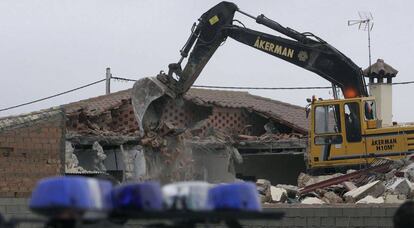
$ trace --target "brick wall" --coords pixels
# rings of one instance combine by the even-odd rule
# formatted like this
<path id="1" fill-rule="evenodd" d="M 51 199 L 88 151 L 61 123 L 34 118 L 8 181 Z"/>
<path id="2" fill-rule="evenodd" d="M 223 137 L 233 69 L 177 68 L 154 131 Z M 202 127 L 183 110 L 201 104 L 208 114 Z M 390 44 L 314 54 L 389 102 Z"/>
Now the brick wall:
<path id="1" fill-rule="evenodd" d="M 64 116 L 60 113 L 41 120 L 37 120 L 32 122 L 28 121 L 11 129 L 4 129 L 0 131 L 0 197 L 25 197 L 30 195 L 32 189 L 38 180 L 45 177 L 61 174 L 63 161 L 64 141 Z"/>
<path id="2" fill-rule="evenodd" d="M 279 227 L 324 228 L 332 227 L 343 228 L 347 227 L 352 228 L 370 228 L 377 227 L 392 228 L 392 218 L 398 205 L 383 204 L 379 205 L 355 205 L 351 204 L 331 205 L 288 205 L 282 204 L 272 208 L 265 208 L 264 211 L 285 212 L 285 217 L 281 220 L 273 221 L 269 220 L 265 221 L 242 221 L 243 227 L 248 227 L 275 228 Z M 28 199 L 4 198 L 0 198 L 0 213 L 7 218 L 16 217 L 32 218 L 36 216 L 27 209 Z M 130 220 L 124 227 L 142 227 L 143 224 L 147 224 L 148 221 L 145 222 L 136 220 Z M 40 227 L 32 225 L 26 224 L 20 227 Z M 224 226 L 211 226 L 214 227 L 226 227 Z"/>
<path id="3" fill-rule="evenodd" d="M 392 218 L 399 205 L 388 204 L 370 205 L 341 204 L 335 205 L 281 205 L 283 204 L 270 208 L 266 208 L 267 211 L 280 211 L 285 212 L 285 217 L 279 221 L 268 221 L 260 226 L 272 228 L 275 227 L 310 227 L 327 228 L 332 227 L 343 228 L 347 227 L 356 228 L 393 227 Z M 258 225 L 257 222 L 247 222 L 243 225 L 250 226 Z"/>

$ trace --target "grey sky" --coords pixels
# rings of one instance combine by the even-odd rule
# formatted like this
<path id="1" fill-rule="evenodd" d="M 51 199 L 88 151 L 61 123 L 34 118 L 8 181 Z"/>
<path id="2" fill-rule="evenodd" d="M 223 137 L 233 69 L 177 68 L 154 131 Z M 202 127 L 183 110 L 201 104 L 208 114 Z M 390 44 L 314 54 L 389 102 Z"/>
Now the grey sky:
<path id="1" fill-rule="evenodd" d="M 0 92 L 1 99 L 0 108 L 6 107 L 50 95 L 104 78 L 106 66 L 111 67 L 114 76 L 137 78 L 156 75 L 160 70 L 167 70 L 167 65 L 178 60 L 180 49 L 188 37 L 192 23 L 203 13 L 220 1 L 194 1 L 126 0 L 120 1 L 95 0 L 0 0 L 0 57 L 2 80 Z M 241 0 L 236 2 L 241 9 L 254 15 L 263 14 L 285 26 L 290 27 L 302 32 L 309 31 L 319 36 L 347 55 L 358 65 L 364 68 L 368 65 L 366 32 L 358 31 L 356 27 L 347 27 L 347 20 L 358 18 L 357 11 L 372 11 L 375 24 L 372 33 L 372 50 L 373 62 L 380 57 L 400 71 L 395 81 L 413 81 L 412 71 L 414 47 L 412 39 L 414 18 L 412 1 L 386 1 L 382 0 L 362 1 L 295 0 L 285 1 L 253 1 Z M 229 39 L 215 54 L 195 84 L 233 86 L 271 86 L 275 87 L 300 86 L 325 86 L 330 84 L 315 74 Z M 104 83 L 71 94 L 33 105 L 7 112 L 1 112 L 0 116 L 28 112 L 104 94 Z M 414 85 L 394 86 L 394 121 L 414 121 L 412 114 L 414 109 L 411 103 Z M 327 98 L 331 97 L 328 90 L 306 91 L 249 91 L 255 94 L 303 106 L 306 98 L 314 94 Z M 273 32 L 255 23 L 250 19 L 239 14 L 235 16 L 249 27 L 260 31 Z M 112 91 L 133 87 L 132 83 L 113 82 Z"/>

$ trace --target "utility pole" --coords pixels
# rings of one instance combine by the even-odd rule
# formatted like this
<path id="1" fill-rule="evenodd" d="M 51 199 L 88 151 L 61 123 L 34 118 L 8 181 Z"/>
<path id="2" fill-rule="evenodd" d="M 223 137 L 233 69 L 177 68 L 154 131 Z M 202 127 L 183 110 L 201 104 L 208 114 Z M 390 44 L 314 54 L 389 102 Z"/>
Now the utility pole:
<path id="1" fill-rule="evenodd" d="M 112 75 L 109 67 L 107 67 L 106 70 L 106 94 L 110 94 L 110 82 Z"/>

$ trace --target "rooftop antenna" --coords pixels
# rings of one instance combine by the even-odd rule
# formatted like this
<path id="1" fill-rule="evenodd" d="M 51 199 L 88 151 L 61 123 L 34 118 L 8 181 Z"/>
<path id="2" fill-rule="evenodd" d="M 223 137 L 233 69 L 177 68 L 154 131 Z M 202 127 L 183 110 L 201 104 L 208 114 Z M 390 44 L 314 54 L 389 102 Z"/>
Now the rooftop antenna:
<path id="1" fill-rule="evenodd" d="M 358 12 L 360 19 L 358 20 L 348 20 L 348 26 L 357 25 L 358 23 L 358 29 L 360 30 L 367 31 L 368 35 L 368 42 L 369 60 L 369 68 L 371 65 L 371 53 L 370 36 L 370 32 L 372 29 L 374 24 L 373 21 L 373 17 L 371 12 L 360 12 L 362 11 Z"/>

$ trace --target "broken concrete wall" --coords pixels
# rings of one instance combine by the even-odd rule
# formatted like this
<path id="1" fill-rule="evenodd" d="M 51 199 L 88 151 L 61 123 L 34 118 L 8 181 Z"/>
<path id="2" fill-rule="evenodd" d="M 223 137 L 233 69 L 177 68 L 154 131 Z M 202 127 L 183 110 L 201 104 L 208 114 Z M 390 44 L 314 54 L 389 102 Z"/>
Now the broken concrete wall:
<path id="1" fill-rule="evenodd" d="M 79 166 L 79 161 L 74 151 L 75 150 L 71 142 L 67 141 L 66 140 L 65 147 L 65 173 L 71 173 L 84 172 L 86 171 L 83 167 Z"/>
<path id="2" fill-rule="evenodd" d="M 107 157 L 102 147 L 98 142 L 94 142 L 93 145 L 79 147 L 77 148 L 72 152 L 76 157 L 78 161 L 78 166 L 82 167 L 84 170 L 88 171 L 92 171 L 105 172 L 106 170 L 106 166 L 105 168 L 104 162 Z M 71 153 L 70 148 L 69 146 L 68 149 L 67 153 Z"/>
<path id="3" fill-rule="evenodd" d="M 145 152 L 146 172 L 145 178 L 159 180 L 163 183 L 168 183 L 176 181 L 195 180 L 200 180 L 207 181 L 211 183 L 218 183 L 235 181 L 235 174 L 234 163 L 241 163 L 241 156 L 235 148 L 224 143 L 215 141 L 185 140 L 180 140 L 176 141 L 170 139 L 170 145 L 175 144 L 175 146 L 168 146 L 159 150 L 154 150 L 154 148 L 146 148 Z M 173 148 L 173 150 L 169 150 L 165 148 Z"/>
<path id="4" fill-rule="evenodd" d="M 123 162 L 125 166 L 124 169 L 124 181 L 142 181 L 146 179 L 146 164 L 145 155 L 142 147 L 138 145 L 121 145 L 120 148 L 122 155 Z"/>
<path id="5" fill-rule="evenodd" d="M 242 163 L 242 158 L 237 149 L 229 145 L 215 141 L 208 140 L 198 141 L 191 140 L 186 142 L 187 150 L 190 150 L 194 161 L 194 180 L 199 180 L 206 181 L 212 183 L 233 182 L 236 180 L 235 165 Z"/>

